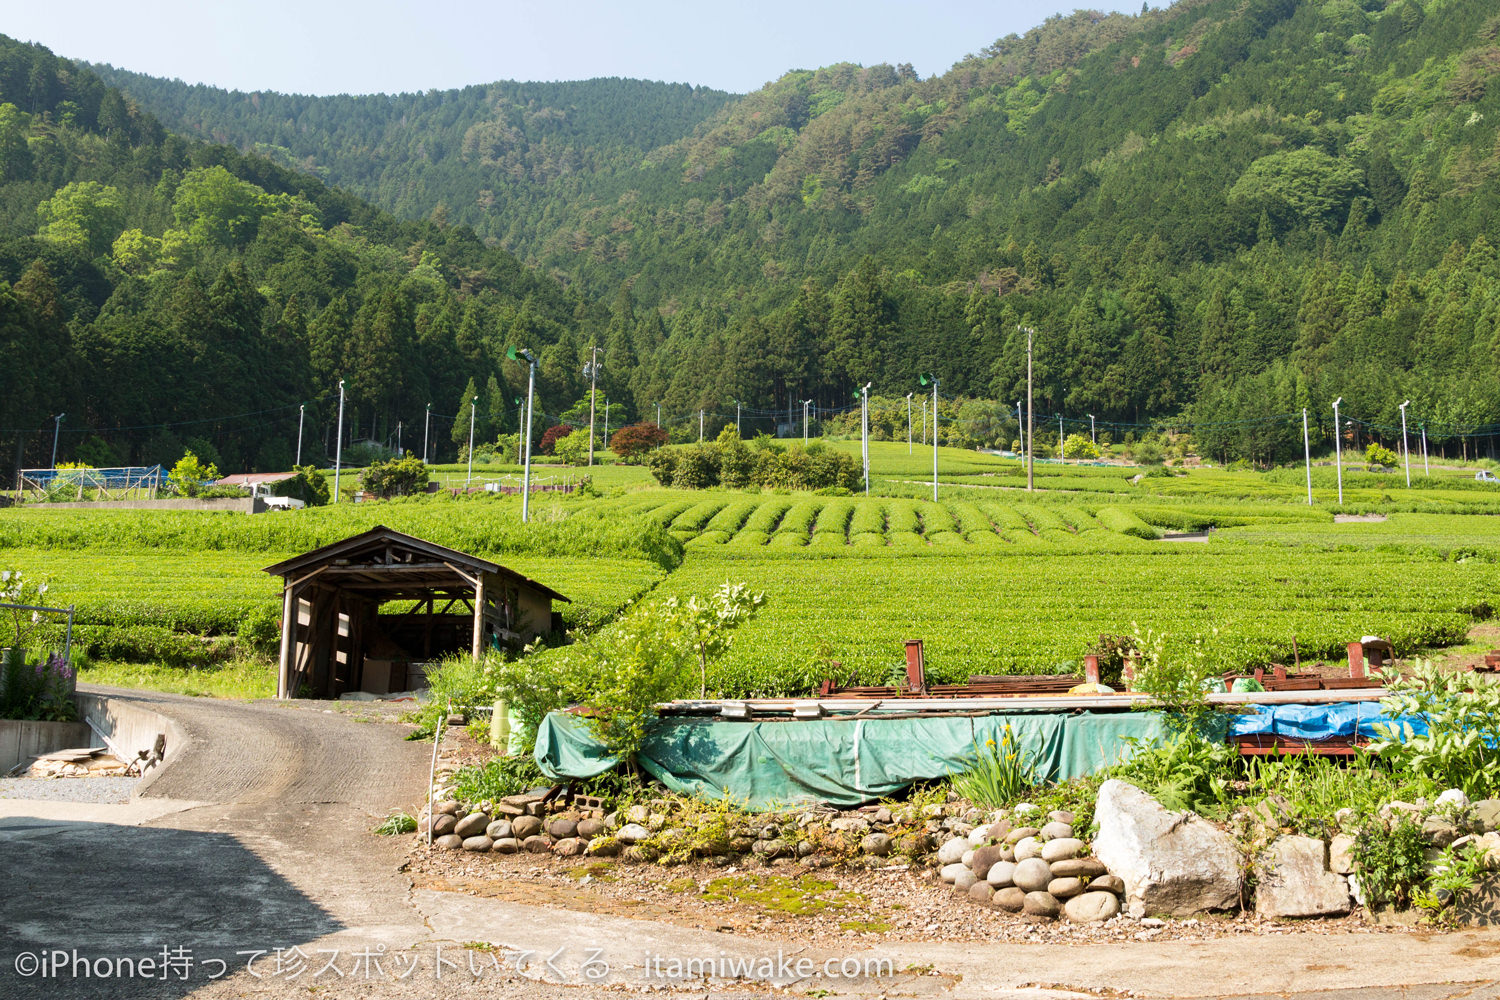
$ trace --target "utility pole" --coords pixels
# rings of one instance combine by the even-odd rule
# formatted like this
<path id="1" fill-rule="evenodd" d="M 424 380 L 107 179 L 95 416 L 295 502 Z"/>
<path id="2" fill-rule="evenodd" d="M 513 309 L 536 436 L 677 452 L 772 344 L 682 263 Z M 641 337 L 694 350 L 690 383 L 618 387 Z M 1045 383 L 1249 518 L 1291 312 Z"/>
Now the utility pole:
<path id="1" fill-rule="evenodd" d="M 595 344 L 591 349 L 591 360 L 584 368 L 584 373 L 590 377 L 590 425 L 588 465 L 592 467 L 594 460 L 595 409 L 596 399 L 596 383 L 599 366 L 597 358 L 600 349 Z"/>
<path id="2" fill-rule="evenodd" d="M 1063 417 L 1060 413 L 1058 416 L 1059 428 L 1059 458 L 1063 458 L 1064 429 L 1063 431 Z"/>
<path id="3" fill-rule="evenodd" d="M 518 441 L 517 464 L 522 464 L 523 458 L 523 439 L 522 426 L 526 421 L 526 413 L 524 400 L 517 397 L 514 402 L 518 407 Z"/>
<path id="4" fill-rule="evenodd" d="M 922 424 L 923 428 L 922 439 L 925 448 L 927 441 L 927 411 L 925 395 L 922 400 Z"/>
<path id="5" fill-rule="evenodd" d="M 861 417 L 862 437 L 862 452 L 865 493 L 866 498 L 869 493 L 869 472 L 870 468 L 868 430 L 868 393 L 872 383 L 867 382 L 859 391 L 862 405 Z"/>
<path id="6" fill-rule="evenodd" d="M 661 426 L 661 402 L 655 403 L 656 411 L 656 426 L 659 430 Z"/>
<path id="7" fill-rule="evenodd" d="M 1306 476 L 1307 484 L 1307 501 L 1310 507 L 1313 503 L 1310 455 L 1310 443 L 1308 429 L 1307 409 L 1303 407 L 1303 422 Z"/>
<path id="8" fill-rule="evenodd" d="M 608 449 L 610 420 L 610 402 L 607 397 L 606 402 L 606 414 L 603 444 L 606 449 Z"/>
<path id="9" fill-rule="evenodd" d="M 1095 417 L 1093 414 L 1089 414 L 1091 430 L 1091 443 L 1097 445 L 1095 422 Z"/>
<path id="10" fill-rule="evenodd" d="M 506 356 L 512 360 L 525 360 L 529 367 L 527 403 L 524 437 L 525 443 L 525 456 L 523 476 L 523 495 L 522 518 L 523 523 L 527 523 L 529 518 L 530 471 L 531 461 L 531 433 L 534 410 L 534 394 L 535 376 L 538 363 L 536 356 L 529 349 L 509 347 Z"/>
<path id="11" fill-rule="evenodd" d="M 1029 327 L 1018 326 L 1017 330 L 1026 332 L 1027 338 L 1027 384 L 1026 409 L 1027 431 L 1026 435 L 1028 447 L 1026 449 L 1027 475 L 1027 492 L 1034 491 L 1034 416 L 1033 393 L 1033 346 L 1034 330 Z"/>
<path id="12" fill-rule="evenodd" d="M 938 445 L 937 422 L 939 386 L 939 380 L 935 374 L 922 374 L 919 381 L 924 385 L 930 381 L 933 387 L 933 400 L 932 405 L 934 417 L 934 430 L 932 443 L 933 447 L 933 501 L 938 502 Z"/>
<path id="13" fill-rule="evenodd" d="M 1425 422 L 1420 425 L 1421 430 L 1424 465 L 1424 475 L 1430 476 L 1430 469 L 1428 465 L 1428 458 L 1427 439 L 1425 431 Z"/>
<path id="14" fill-rule="evenodd" d="M 813 400 L 803 400 L 804 415 L 803 413 L 804 446 L 808 441 L 808 409 Z"/>
<path id="15" fill-rule="evenodd" d="M 60 434 L 60 425 L 67 413 L 60 413 L 54 417 L 54 442 L 52 450 L 51 468 L 55 469 L 58 446 L 58 442 Z"/>
<path id="16" fill-rule="evenodd" d="M 737 437 L 742 437 L 741 428 L 741 401 L 737 400 L 734 400 L 736 407 L 736 433 Z"/>
<path id="17" fill-rule="evenodd" d="M 471 399 L 471 419 L 469 435 L 468 454 L 468 470 L 465 489 L 468 490 L 472 481 L 473 451 L 473 443 L 478 397 L 476 396 Z"/>
<path id="18" fill-rule="evenodd" d="M 1017 405 L 1017 413 L 1019 444 L 1019 455 L 1023 457 L 1026 453 L 1026 435 L 1025 431 L 1023 407 L 1022 402 L 1018 400 Z"/>
<path id="19" fill-rule="evenodd" d="M 1409 490 L 1410 487 L 1410 459 L 1409 448 L 1407 440 L 1407 429 L 1406 408 L 1410 403 L 1409 399 L 1399 405 L 1402 417 L 1402 439 L 1405 462 L 1406 485 Z"/>
<path id="20" fill-rule="evenodd" d="M 910 391 L 906 396 L 908 403 L 908 441 L 909 455 L 913 453 L 912 440 L 912 400 L 914 393 Z"/>
<path id="21" fill-rule="evenodd" d="M 700 434 L 699 443 L 702 444 L 704 439 L 704 409 L 700 407 Z"/>
<path id="22" fill-rule="evenodd" d="M 295 466 L 301 466 L 301 459 L 303 435 L 305 416 L 305 403 L 299 405 L 299 427 L 297 443 Z"/>
<path id="23" fill-rule="evenodd" d="M 424 435 L 423 458 L 424 464 L 428 464 L 430 432 L 431 403 L 427 403 L 426 408 L 424 422 Z"/>
<path id="24" fill-rule="evenodd" d="M 404 457 L 404 453 L 402 447 L 402 436 L 403 422 L 398 419 L 398 433 L 397 437 L 398 441 L 398 457 Z"/>
<path id="25" fill-rule="evenodd" d="M 343 417 L 346 384 L 345 380 L 341 379 L 338 384 L 339 392 L 339 407 L 337 425 L 335 482 L 333 502 L 338 503 L 341 468 L 341 456 Z"/>
<path id="26" fill-rule="evenodd" d="M 1335 420 L 1336 468 L 1338 487 L 1338 504 L 1343 505 L 1341 458 L 1341 430 L 1339 412 L 1339 407 L 1342 401 L 1341 395 L 1332 404 Z"/>

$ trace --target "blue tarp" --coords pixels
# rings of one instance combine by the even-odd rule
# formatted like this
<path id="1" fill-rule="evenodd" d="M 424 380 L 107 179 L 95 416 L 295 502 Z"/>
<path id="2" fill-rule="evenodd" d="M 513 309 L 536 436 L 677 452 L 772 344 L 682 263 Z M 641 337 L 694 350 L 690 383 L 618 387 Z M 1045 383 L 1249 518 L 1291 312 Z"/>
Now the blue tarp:
<path id="1" fill-rule="evenodd" d="M 1254 714 L 1237 715 L 1230 724 L 1229 736 L 1270 735 L 1314 741 L 1337 737 L 1380 738 L 1375 724 L 1393 721 L 1384 716 L 1377 701 L 1318 705 L 1294 704 L 1254 706 Z M 1416 735 L 1427 735 L 1427 722 L 1419 717 L 1401 717 L 1398 722 L 1408 724 Z"/>

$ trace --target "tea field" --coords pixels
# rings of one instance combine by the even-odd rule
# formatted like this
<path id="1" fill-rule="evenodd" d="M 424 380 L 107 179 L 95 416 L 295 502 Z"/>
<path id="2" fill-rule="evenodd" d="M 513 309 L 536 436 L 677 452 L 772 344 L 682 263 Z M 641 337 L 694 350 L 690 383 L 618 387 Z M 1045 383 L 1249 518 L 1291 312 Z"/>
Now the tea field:
<path id="1" fill-rule="evenodd" d="M 1475 621 L 1489 616 L 1500 592 L 1500 519 L 1485 513 L 1496 497 L 1458 472 L 1408 491 L 1346 475 L 1346 510 L 1380 509 L 1386 520 L 1336 523 L 1329 505 L 1308 506 L 1282 473 L 1201 472 L 1140 478 L 1118 467 L 1038 466 L 1037 493 L 944 482 L 938 504 L 915 477 L 929 456 L 888 445 L 874 448 L 881 495 L 855 497 L 661 489 L 638 467 L 613 467 L 604 497 L 538 496 L 531 524 L 522 525 L 514 496 L 435 497 L 263 515 L 144 511 L 0 509 L 0 566 L 50 581 L 49 601 L 77 604 L 80 636 L 99 656 L 176 665 L 233 645 L 233 637 L 278 614 L 278 582 L 261 571 L 273 561 L 381 524 L 495 559 L 574 598 L 563 612 L 575 632 L 586 632 L 642 595 L 704 593 L 726 580 L 744 581 L 767 594 L 767 603 L 711 677 L 711 687 L 728 696 L 806 693 L 832 672 L 843 682 L 881 683 L 899 666 L 903 639 L 924 639 L 930 675 L 947 682 L 977 673 L 1050 672 L 1076 661 L 1101 634 L 1130 633 L 1135 624 L 1177 634 L 1217 633 L 1227 667 L 1290 657 L 1294 638 L 1303 657 L 1337 656 L 1350 638 L 1380 633 L 1405 651 L 1460 642 Z M 968 480 L 1015 480 L 1019 462 L 957 451 L 943 470 Z M 1163 534 L 1215 528 L 1208 542 L 1177 542 Z M 1355 490 L 1396 499 L 1353 500 Z"/>

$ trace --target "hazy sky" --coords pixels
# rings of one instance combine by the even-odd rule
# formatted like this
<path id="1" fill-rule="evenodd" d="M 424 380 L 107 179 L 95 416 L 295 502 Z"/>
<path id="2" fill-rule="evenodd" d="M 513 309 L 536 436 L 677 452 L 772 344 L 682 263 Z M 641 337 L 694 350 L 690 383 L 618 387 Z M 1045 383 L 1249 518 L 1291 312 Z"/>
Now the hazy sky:
<path id="1" fill-rule="evenodd" d="M 417 91 L 507 80 L 569 80 L 616 76 L 690 83 L 738 92 L 750 92 L 792 68 L 811 68 L 841 61 L 869 64 L 910 62 L 922 77 L 934 75 L 1007 33 L 1022 32 L 1074 4 L 1009 0 L 935 0 L 925 3 L 884 0 L 761 0 L 757 3 L 663 0 L 576 2 L 454 0 L 422 3 L 399 0 L 257 0 L 141 0 L 135 2 L 0 0 L 0 33 L 44 45 L 61 56 L 234 89 L 324 94 Z M 1099 3 L 1106 9 L 1140 9 Z"/>

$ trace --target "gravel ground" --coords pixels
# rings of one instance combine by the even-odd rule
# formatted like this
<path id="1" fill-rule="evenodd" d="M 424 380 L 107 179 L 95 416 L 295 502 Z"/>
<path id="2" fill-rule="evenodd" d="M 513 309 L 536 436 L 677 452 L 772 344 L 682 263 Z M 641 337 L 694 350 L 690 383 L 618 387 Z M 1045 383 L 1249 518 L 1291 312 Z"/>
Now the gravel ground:
<path id="1" fill-rule="evenodd" d="M 649 918 L 683 926 L 745 934 L 777 932 L 817 946 L 840 947 L 883 940 L 1046 943 L 1208 940 L 1229 937 L 1273 937 L 1295 929 L 1331 935 L 1401 933 L 1408 929 L 1374 924 L 1361 915 L 1294 924 L 1257 921 L 1253 914 L 1208 916 L 1190 920 L 1139 921 L 1123 917 L 1093 925 L 1036 920 L 973 902 L 938 880 L 934 870 L 908 867 L 808 869 L 792 861 L 744 862 L 734 866 L 688 865 L 668 867 L 595 859 L 563 859 L 542 855 L 501 855 L 429 850 L 414 838 L 407 865 L 417 887 L 454 891 L 561 909 Z M 765 906 L 755 890 L 769 890 L 782 898 Z"/>
<path id="2" fill-rule="evenodd" d="M 122 804 L 129 801 L 133 789 L 140 779 L 136 777 L 95 777 L 91 778 L 0 778 L 0 799 L 55 801 L 95 804 Z"/>

